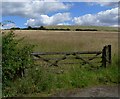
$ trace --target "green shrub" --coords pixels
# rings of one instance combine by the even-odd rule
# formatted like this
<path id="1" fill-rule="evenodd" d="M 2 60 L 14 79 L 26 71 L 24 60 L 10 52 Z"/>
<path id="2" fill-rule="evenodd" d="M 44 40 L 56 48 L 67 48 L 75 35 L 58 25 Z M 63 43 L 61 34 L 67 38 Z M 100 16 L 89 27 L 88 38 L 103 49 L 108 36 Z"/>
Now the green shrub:
<path id="1" fill-rule="evenodd" d="M 32 66 L 33 62 L 32 61 L 31 55 L 30 54 L 32 51 L 33 46 L 31 45 L 29 45 L 21 43 L 22 39 L 17 39 L 16 40 L 15 35 L 13 31 L 9 31 L 8 33 L 3 33 L 2 38 L 2 74 L 3 80 L 2 78 L 3 84 L 3 89 L 4 87 L 4 86 L 9 85 L 8 82 L 10 81 L 14 81 L 14 80 L 23 76 L 24 76 L 25 72 L 25 69 L 31 66 Z"/>
<path id="2" fill-rule="evenodd" d="M 31 69 L 27 72 L 29 72 L 29 76 L 32 81 L 34 84 L 35 85 L 37 86 L 38 92 L 49 91 L 50 91 L 51 88 L 52 90 L 52 84 L 54 83 L 52 83 L 54 80 L 54 75 L 51 73 L 47 71 L 46 70 L 46 69 L 41 66 L 38 66 L 38 67 L 34 65 L 34 68 Z"/>
<path id="3" fill-rule="evenodd" d="M 43 26 L 40 26 L 39 29 L 40 30 L 44 30 L 47 29 Z"/>

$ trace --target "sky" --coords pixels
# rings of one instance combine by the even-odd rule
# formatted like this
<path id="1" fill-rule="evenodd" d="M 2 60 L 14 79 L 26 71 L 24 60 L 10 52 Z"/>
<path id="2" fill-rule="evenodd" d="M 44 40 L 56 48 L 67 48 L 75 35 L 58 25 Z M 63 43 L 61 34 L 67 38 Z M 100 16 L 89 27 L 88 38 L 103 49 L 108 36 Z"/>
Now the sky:
<path id="1" fill-rule="evenodd" d="M 103 0 L 100 1 L 102 2 L 72 2 L 74 1 L 68 2 L 58 2 L 60 1 L 54 2 L 47 2 L 35 0 L 36 1 L 18 2 L 13 2 L 14 0 L 12 1 L 6 1 L 2 2 L 2 9 L 1 14 L 2 12 L 2 20 L 3 24 L 6 20 L 13 21 L 11 22 L 7 22 L 4 26 L 3 28 L 19 27 L 22 28 L 30 26 L 33 27 L 40 27 L 41 25 L 45 26 L 52 25 L 71 25 L 90 26 L 109 26 L 114 27 L 118 26 L 118 2 L 103 2 Z"/>

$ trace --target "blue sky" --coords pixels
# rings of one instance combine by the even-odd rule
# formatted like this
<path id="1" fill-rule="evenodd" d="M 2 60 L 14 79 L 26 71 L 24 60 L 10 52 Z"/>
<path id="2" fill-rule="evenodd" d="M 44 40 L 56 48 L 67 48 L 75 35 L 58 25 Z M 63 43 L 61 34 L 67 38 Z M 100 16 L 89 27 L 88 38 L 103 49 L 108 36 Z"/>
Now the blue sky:
<path id="1" fill-rule="evenodd" d="M 36 1 L 38 2 L 15 2 L 3 2 L 2 7 L 2 20 L 10 20 L 14 22 L 15 22 L 15 24 L 11 23 L 6 24 L 4 27 L 5 28 L 18 27 L 25 27 L 29 26 L 36 27 L 43 25 L 84 25 L 103 26 L 117 26 L 118 24 L 118 7 L 117 3 L 113 2 L 106 2 L 108 3 L 102 2 L 62 2 L 52 3 L 44 2 L 40 2 Z"/>

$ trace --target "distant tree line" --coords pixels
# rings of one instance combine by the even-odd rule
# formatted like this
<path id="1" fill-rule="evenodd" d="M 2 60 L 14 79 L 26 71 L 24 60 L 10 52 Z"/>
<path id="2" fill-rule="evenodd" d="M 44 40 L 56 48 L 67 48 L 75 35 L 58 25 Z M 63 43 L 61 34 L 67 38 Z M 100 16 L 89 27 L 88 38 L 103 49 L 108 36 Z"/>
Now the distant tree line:
<path id="1" fill-rule="evenodd" d="M 47 28 L 43 26 L 38 27 L 34 27 L 28 26 L 27 28 L 23 28 L 15 27 L 11 28 L 11 30 L 53 30 L 66 31 L 70 31 L 72 29 L 66 28 Z M 96 29 L 75 29 L 75 31 L 99 31 Z"/>
<path id="2" fill-rule="evenodd" d="M 76 29 L 76 31 L 97 31 L 97 29 Z"/>
<path id="3" fill-rule="evenodd" d="M 28 26 L 27 28 L 23 28 L 15 27 L 11 28 L 11 30 L 46 30 L 46 28 L 42 26 L 38 27 L 34 27 Z"/>
<path id="4" fill-rule="evenodd" d="M 47 28 L 46 28 L 43 26 L 38 27 L 34 27 L 28 26 L 27 28 L 23 28 L 15 27 L 11 28 L 11 30 L 58 30 L 69 31 L 70 29 L 69 28 L 65 29 L 61 28 L 49 28 L 51 29 Z"/>

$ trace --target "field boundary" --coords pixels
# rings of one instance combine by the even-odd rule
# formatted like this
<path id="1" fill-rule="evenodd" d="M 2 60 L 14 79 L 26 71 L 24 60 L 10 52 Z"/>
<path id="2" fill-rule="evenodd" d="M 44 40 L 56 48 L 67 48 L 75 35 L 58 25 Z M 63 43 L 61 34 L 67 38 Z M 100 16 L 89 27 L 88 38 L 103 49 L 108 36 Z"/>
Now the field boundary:
<path id="1" fill-rule="evenodd" d="M 62 61 L 68 59 L 75 59 L 83 61 L 81 62 L 75 62 L 69 63 L 71 62 L 61 63 L 64 64 L 81 64 L 83 65 L 88 64 L 92 66 L 93 66 L 93 63 L 89 61 L 96 59 L 96 58 L 100 58 L 103 60 L 101 61 L 97 62 L 102 64 L 100 65 L 104 67 L 108 66 L 108 64 L 111 64 L 111 45 L 107 45 L 103 47 L 102 51 L 86 51 L 70 52 L 34 52 L 30 54 L 32 55 L 34 60 L 37 60 L 46 62 L 50 65 L 48 66 L 58 66 L 61 60 Z M 50 58 L 49 58 L 42 57 L 47 55 L 51 55 L 49 56 L 56 55 L 63 55 L 62 57 L 58 58 L 52 58 L 54 57 Z M 83 54 L 87 55 L 84 57 L 80 56 L 81 55 Z M 87 56 L 89 54 L 91 55 L 95 55 L 93 56 Z M 67 57 L 69 56 L 75 56 L 73 57 Z M 53 60 L 53 62 L 50 61 Z M 100 56 L 101 55 L 103 56 Z"/>

